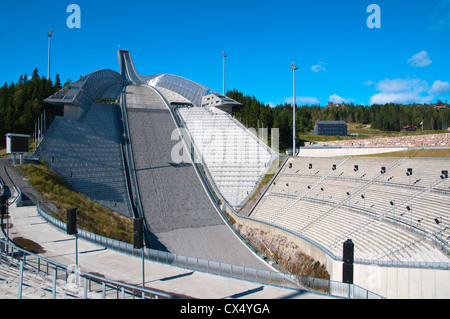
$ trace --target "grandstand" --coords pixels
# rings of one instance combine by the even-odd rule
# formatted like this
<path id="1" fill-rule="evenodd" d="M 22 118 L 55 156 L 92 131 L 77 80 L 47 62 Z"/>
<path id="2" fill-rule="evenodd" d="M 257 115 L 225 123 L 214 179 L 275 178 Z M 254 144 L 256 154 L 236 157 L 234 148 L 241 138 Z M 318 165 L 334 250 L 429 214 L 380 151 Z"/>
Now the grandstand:
<path id="1" fill-rule="evenodd" d="M 312 240 L 319 246 L 337 256 L 342 256 L 342 244 L 347 238 L 351 238 L 355 244 L 355 258 L 363 260 L 411 262 L 449 262 L 450 234 L 448 226 L 450 208 L 448 183 L 441 176 L 442 170 L 448 170 L 448 159 L 378 158 L 312 158 L 296 157 L 289 160 L 272 184 L 264 197 L 252 213 L 250 217 L 284 227 Z M 412 175 L 407 176 L 408 169 L 412 169 Z"/>
<path id="2" fill-rule="evenodd" d="M 272 159 L 277 156 L 271 149 L 266 146 L 228 114 L 216 108 L 208 109 L 201 107 L 185 107 L 177 109 L 199 150 L 202 156 L 205 165 L 211 174 L 216 185 L 224 197 L 233 207 L 238 208 L 242 207 L 271 165 Z"/>

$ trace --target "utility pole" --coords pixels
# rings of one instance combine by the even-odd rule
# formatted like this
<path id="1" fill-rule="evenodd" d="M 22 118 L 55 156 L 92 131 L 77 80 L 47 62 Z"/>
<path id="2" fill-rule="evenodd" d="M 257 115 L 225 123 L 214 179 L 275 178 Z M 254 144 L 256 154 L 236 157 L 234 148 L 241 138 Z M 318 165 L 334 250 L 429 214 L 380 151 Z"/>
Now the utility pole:
<path id="1" fill-rule="evenodd" d="M 296 104 L 295 99 L 296 101 L 295 86 L 295 72 L 298 68 L 296 66 L 294 62 L 292 62 L 291 65 L 291 69 L 293 72 L 293 156 L 295 156 L 296 152 Z"/>

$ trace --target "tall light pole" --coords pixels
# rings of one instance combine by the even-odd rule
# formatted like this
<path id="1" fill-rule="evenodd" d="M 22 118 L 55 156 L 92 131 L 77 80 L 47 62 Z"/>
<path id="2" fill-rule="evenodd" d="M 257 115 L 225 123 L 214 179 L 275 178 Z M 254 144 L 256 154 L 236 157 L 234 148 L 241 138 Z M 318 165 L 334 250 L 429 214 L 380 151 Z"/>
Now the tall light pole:
<path id="1" fill-rule="evenodd" d="M 293 156 L 295 156 L 296 150 L 296 106 L 295 99 L 296 101 L 295 86 L 295 72 L 298 68 L 296 66 L 294 62 L 292 62 L 291 65 L 291 69 L 293 72 Z"/>
<path id="2" fill-rule="evenodd" d="M 51 38 L 53 34 L 53 30 L 52 29 L 48 35 L 47 33 L 48 39 L 48 79 L 50 79 L 50 54 L 51 42 Z"/>
<path id="3" fill-rule="evenodd" d="M 409 206 L 406 206 L 407 210 L 410 211 L 410 230 L 412 230 L 412 206 L 414 205 L 410 204 Z"/>
<path id="4" fill-rule="evenodd" d="M 222 51 L 223 61 L 223 95 L 225 95 L 225 59 L 227 56 L 224 51 Z"/>

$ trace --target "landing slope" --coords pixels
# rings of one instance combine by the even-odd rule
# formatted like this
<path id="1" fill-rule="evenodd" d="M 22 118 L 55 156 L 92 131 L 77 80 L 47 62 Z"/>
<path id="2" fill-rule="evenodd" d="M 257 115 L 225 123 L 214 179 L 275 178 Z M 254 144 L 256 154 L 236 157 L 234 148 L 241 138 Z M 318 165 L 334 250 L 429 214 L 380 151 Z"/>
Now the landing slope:
<path id="1" fill-rule="evenodd" d="M 259 268 L 267 268 L 266 264 L 254 255 L 235 235 L 224 222 L 213 206 L 196 173 L 191 163 L 175 164 L 172 160 L 171 154 L 173 147 L 180 141 L 171 139 L 173 131 L 177 129 L 168 108 L 155 90 L 150 87 L 129 85 L 126 89 L 125 97 L 128 121 L 139 190 L 145 216 L 151 231 L 154 236 L 153 248 L 165 249 L 172 253 Z"/>

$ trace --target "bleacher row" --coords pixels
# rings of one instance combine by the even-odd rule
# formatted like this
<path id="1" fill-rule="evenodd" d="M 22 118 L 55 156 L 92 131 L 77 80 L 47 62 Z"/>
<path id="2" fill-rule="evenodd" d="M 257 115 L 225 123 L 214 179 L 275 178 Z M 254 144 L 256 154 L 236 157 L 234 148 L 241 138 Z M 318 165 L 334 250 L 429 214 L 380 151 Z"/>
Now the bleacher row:
<path id="1" fill-rule="evenodd" d="M 260 203 L 253 212 L 251 217 L 279 225 L 309 238 L 338 256 L 342 256 L 342 244 L 347 238 L 351 238 L 355 244 L 355 258 L 370 260 L 389 261 L 450 262 L 449 256 L 435 242 L 448 246 L 450 242 L 450 192 L 448 188 L 450 181 L 440 178 L 442 170 L 448 170 L 449 160 L 443 159 L 354 158 L 307 158 L 298 157 L 289 160 Z M 407 168 L 412 168 L 412 176 L 406 176 Z M 381 167 L 386 167 L 386 172 L 381 175 Z M 354 171 L 357 164 L 358 170 Z"/>
<path id="2" fill-rule="evenodd" d="M 240 207 L 248 196 L 251 195 L 258 182 L 270 165 L 273 153 L 268 148 L 264 146 L 247 130 L 234 121 L 229 114 L 218 110 L 214 112 L 202 107 L 185 107 L 176 109 L 183 120 L 202 156 L 204 163 L 211 174 L 217 187 L 230 204 L 235 207 Z"/>
<path id="3" fill-rule="evenodd" d="M 128 217 L 132 216 L 132 211 L 129 203 L 127 191 L 121 152 L 120 136 L 117 117 L 118 105 L 92 103 L 78 121 L 59 117 L 55 118 L 48 131 L 45 138 L 39 146 L 37 153 L 41 158 L 45 158 L 48 166 L 71 185 L 74 189 L 97 202 L 122 215 Z M 107 98 L 116 98 L 121 86 L 115 86 L 106 89 L 102 97 Z"/>

